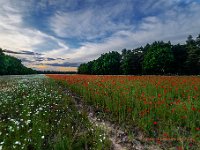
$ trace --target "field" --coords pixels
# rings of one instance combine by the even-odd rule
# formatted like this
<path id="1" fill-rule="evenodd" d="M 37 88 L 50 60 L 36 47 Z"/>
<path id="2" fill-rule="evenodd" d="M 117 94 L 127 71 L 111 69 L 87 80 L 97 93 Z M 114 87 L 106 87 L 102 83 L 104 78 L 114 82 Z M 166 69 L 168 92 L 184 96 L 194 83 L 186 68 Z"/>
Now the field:
<path id="1" fill-rule="evenodd" d="M 196 76 L 99 76 L 77 75 L 46 75 L 49 77 L 54 79 L 61 80 L 66 83 L 68 88 L 79 96 L 81 96 L 85 104 L 93 107 L 97 113 L 98 117 L 102 118 L 120 126 L 125 131 L 129 138 L 127 142 L 135 138 L 143 142 L 152 143 L 158 145 L 164 149 L 200 149 L 200 77 Z"/>
<path id="2" fill-rule="evenodd" d="M 47 78 L 43 75 L 38 75 L 32 76 L 4 76 L 0 77 L 0 150 L 22 149 L 33 150 L 49 149 L 62 150 L 96 149 L 111 149 L 111 144 L 104 132 L 98 127 L 92 125 L 85 114 L 79 112 L 71 98 L 64 91 L 57 81 Z"/>
<path id="3" fill-rule="evenodd" d="M 78 75 L 30 75 L 28 76 L 4 76 L 0 77 L 0 150 L 20 149 L 37 150 L 44 149 L 67 150 L 86 150 L 90 149 L 97 150 L 107 150 L 112 149 L 117 150 L 122 149 L 152 149 L 180 150 L 191 149 L 200 149 L 200 77 L 196 76 L 100 76 Z"/>

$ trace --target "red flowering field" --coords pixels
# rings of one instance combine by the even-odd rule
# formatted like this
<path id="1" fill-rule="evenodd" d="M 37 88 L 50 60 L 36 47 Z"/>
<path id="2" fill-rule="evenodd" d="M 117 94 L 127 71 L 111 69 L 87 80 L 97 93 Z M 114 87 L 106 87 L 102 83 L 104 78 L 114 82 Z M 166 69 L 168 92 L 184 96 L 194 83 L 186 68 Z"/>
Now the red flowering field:
<path id="1" fill-rule="evenodd" d="M 84 75 L 46 75 L 51 78 L 65 81 L 69 89 L 83 97 L 85 103 L 92 106 L 96 109 L 101 110 L 106 118 L 110 120 L 126 127 L 129 129 L 133 125 L 138 127 L 146 134 L 146 140 L 150 141 L 154 138 L 158 138 L 158 144 L 164 142 L 171 144 L 175 143 L 188 149 L 193 146 L 199 147 L 200 135 L 200 77 L 196 76 L 106 76 Z"/>

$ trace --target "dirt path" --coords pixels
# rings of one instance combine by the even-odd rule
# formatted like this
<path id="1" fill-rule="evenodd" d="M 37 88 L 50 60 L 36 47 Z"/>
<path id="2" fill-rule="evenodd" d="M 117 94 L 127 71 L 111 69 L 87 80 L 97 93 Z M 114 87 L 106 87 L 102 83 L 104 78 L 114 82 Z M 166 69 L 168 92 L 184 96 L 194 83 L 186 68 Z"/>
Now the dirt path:
<path id="1" fill-rule="evenodd" d="M 150 145 L 143 142 L 139 140 L 139 136 L 134 139 L 129 139 L 127 134 L 123 131 L 121 130 L 119 126 L 110 123 L 110 122 L 102 120 L 103 119 L 97 118 L 97 117 L 93 108 L 90 106 L 84 104 L 82 99 L 75 94 L 68 90 L 66 90 L 65 93 L 70 96 L 71 96 L 73 101 L 74 101 L 75 105 L 80 112 L 87 112 L 90 122 L 95 126 L 97 126 L 103 129 L 109 137 L 109 138 L 112 143 L 113 149 L 116 150 L 162 150 L 162 149 L 155 145 Z"/>

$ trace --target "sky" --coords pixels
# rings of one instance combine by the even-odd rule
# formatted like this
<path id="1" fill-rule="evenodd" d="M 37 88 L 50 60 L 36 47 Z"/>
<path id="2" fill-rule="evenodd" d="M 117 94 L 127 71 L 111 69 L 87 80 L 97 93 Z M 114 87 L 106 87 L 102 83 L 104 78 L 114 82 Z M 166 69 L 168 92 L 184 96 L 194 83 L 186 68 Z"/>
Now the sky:
<path id="1" fill-rule="evenodd" d="M 136 48 L 158 40 L 170 41 L 174 44 L 184 44 L 189 34 L 195 37 L 200 33 L 200 0 L 0 0 L 0 47 L 5 50 L 6 54 L 14 56 L 22 60 L 23 64 L 31 68 L 39 70 L 74 71 L 76 71 L 78 66 L 82 63 L 96 59 L 102 54 L 111 51 L 116 51 L 121 52 L 122 48 L 131 49 Z"/>

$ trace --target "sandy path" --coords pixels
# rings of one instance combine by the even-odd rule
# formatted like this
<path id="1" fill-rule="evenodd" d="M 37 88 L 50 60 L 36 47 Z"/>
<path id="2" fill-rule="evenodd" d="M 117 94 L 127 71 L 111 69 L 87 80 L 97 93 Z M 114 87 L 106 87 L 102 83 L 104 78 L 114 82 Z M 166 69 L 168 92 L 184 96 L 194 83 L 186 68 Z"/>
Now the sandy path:
<path id="1" fill-rule="evenodd" d="M 109 137 L 109 138 L 112 143 L 112 148 L 115 150 L 163 150 L 157 146 L 153 145 L 142 144 L 141 140 L 135 139 L 128 140 L 128 137 L 126 133 L 120 129 L 120 127 L 110 123 L 110 122 L 102 120 L 101 119 L 96 117 L 95 113 L 92 107 L 84 104 L 82 99 L 75 94 L 68 90 L 66 90 L 65 93 L 70 96 L 71 96 L 73 101 L 74 101 L 75 105 L 80 112 L 81 113 L 86 111 L 87 112 L 89 121 L 95 126 L 102 128 Z"/>

